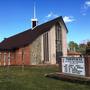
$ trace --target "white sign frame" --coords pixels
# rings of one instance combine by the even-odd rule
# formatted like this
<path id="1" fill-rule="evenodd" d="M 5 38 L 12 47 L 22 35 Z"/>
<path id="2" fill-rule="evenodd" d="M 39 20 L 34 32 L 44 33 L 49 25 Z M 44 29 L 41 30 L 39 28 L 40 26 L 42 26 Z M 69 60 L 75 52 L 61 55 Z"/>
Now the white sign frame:
<path id="1" fill-rule="evenodd" d="M 62 72 L 67 74 L 74 75 L 78 75 L 85 76 L 85 61 L 83 57 L 63 57 L 62 60 Z"/>

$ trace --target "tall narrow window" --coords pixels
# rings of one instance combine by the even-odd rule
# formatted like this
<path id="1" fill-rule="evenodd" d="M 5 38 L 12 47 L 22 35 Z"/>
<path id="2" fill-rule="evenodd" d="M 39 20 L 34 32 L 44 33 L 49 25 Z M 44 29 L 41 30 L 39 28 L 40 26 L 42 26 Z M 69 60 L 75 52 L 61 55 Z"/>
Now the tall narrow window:
<path id="1" fill-rule="evenodd" d="M 48 39 L 48 32 L 46 32 L 43 36 L 43 44 L 44 48 L 43 46 L 44 52 L 44 61 L 45 63 L 49 61 L 49 52 Z"/>
<path id="2" fill-rule="evenodd" d="M 62 33 L 61 29 L 60 24 L 57 23 L 56 26 L 56 59 L 58 62 L 59 57 L 62 56 Z"/>

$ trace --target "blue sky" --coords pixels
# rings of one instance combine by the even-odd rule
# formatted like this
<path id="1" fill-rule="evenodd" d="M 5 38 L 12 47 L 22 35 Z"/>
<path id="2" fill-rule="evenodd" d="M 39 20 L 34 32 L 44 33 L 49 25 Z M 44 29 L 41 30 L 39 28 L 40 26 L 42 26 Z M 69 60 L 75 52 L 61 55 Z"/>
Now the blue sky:
<path id="1" fill-rule="evenodd" d="M 74 41 L 78 43 L 80 43 L 84 42 L 88 40 L 90 40 L 90 0 L 6 0 L 0 0 L 0 41 L 1 41 L 5 38 L 9 37 L 18 33 L 26 30 L 30 28 L 31 28 L 31 19 L 33 16 L 33 7 L 34 1 L 36 2 L 36 16 L 40 24 L 49 20 L 55 18 L 59 16 L 63 16 L 63 18 L 66 24 L 69 31 L 68 35 L 67 36 L 68 42 L 73 40 Z"/>

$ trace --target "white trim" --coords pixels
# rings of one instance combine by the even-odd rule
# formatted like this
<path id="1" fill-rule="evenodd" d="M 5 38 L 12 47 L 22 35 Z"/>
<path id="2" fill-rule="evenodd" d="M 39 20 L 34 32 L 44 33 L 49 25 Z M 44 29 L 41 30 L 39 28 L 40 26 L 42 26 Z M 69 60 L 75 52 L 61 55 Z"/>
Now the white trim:
<path id="1" fill-rule="evenodd" d="M 43 34 L 41 37 L 41 62 L 45 61 L 44 60 L 44 56 L 43 45 Z"/>
<path id="2" fill-rule="evenodd" d="M 51 34 L 49 30 L 48 35 L 48 40 L 49 52 L 49 63 L 51 63 Z"/>
<path id="3" fill-rule="evenodd" d="M 31 19 L 31 21 L 38 21 L 37 18 L 33 18 L 35 19 Z"/>

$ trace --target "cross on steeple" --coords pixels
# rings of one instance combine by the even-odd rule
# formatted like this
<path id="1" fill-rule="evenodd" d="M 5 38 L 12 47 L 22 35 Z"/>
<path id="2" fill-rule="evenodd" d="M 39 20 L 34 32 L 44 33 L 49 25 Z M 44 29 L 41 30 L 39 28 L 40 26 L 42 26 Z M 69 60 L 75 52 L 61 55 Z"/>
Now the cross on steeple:
<path id="1" fill-rule="evenodd" d="M 34 4 L 34 20 L 36 17 L 36 12 L 35 1 Z"/>
<path id="2" fill-rule="evenodd" d="M 37 24 L 38 21 L 36 17 L 36 3 L 34 2 L 33 14 L 34 16 L 32 20 L 31 18 L 32 24 L 32 28 L 33 28 L 38 25 Z"/>

